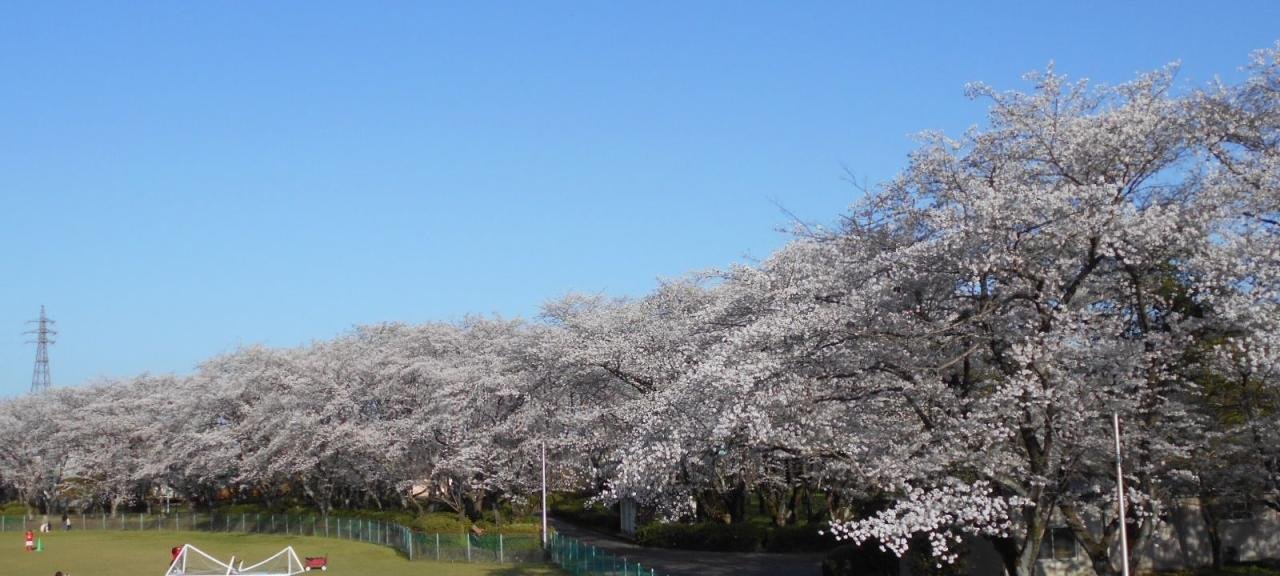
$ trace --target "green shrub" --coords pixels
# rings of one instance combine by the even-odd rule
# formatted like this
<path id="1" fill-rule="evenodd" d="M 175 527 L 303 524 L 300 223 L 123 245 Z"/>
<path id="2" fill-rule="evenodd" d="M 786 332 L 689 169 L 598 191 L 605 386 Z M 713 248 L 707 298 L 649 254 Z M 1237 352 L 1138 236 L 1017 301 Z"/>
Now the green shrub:
<path id="1" fill-rule="evenodd" d="M 637 541 L 642 545 L 654 547 L 697 550 L 749 552 L 761 549 L 766 532 L 759 526 L 748 524 L 738 524 L 734 525 L 715 523 L 683 524 L 667 523 L 652 523 L 641 527 L 637 532 Z"/>
<path id="2" fill-rule="evenodd" d="M 25 514 L 27 510 L 25 503 L 15 501 L 6 503 L 0 504 L 0 515 L 11 516 L 21 516 Z"/>
<path id="3" fill-rule="evenodd" d="M 617 533 L 620 528 L 620 515 L 611 507 L 588 504 L 588 496 L 581 494 L 550 494 L 548 502 L 548 507 L 552 515 L 575 525 L 588 528 L 607 533 Z"/>
<path id="4" fill-rule="evenodd" d="M 470 528 L 470 524 L 459 519 L 457 514 L 449 512 L 435 512 L 433 513 L 425 513 L 415 518 L 410 525 L 413 528 L 426 533 L 464 533 Z"/>
<path id="5" fill-rule="evenodd" d="M 868 541 L 861 545 L 849 544 L 838 547 L 831 551 L 824 559 L 822 566 L 822 576 L 897 576 L 899 572 L 899 560 L 892 553 L 880 550 L 878 544 L 873 541 Z"/>
<path id="6" fill-rule="evenodd" d="M 460 520 L 457 514 L 452 512 L 427 512 L 419 514 L 406 510 L 331 509 L 329 516 L 335 518 L 351 518 L 406 526 L 423 533 L 460 534 L 471 530 L 473 523 L 468 520 Z M 299 517 L 317 517 L 321 515 L 318 510 L 299 506 L 267 508 L 259 504 L 235 504 L 220 507 L 215 512 L 219 514 L 274 515 L 280 516 L 285 515 Z M 473 524 L 490 534 L 536 534 L 541 532 L 541 522 L 531 522 L 524 517 L 518 520 L 497 525 L 487 520 L 478 521 Z"/>

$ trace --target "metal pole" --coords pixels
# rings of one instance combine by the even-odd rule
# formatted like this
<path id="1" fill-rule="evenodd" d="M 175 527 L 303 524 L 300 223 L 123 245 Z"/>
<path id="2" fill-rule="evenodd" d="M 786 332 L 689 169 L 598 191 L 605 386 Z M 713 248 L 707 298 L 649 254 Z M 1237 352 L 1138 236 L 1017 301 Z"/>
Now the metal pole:
<path id="1" fill-rule="evenodd" d="M 545 440 L 541 444 L 541 465 L 542 487 L 541 497 L 542 513 L 542 546 L 545 550 L 548 542 L 547 511 L 547 482 L 546 449 Z"/>
<path id="2" fill-rule="evenodd" d="M 1117 480 L 1117 499 L 1119 519 L 1122 568 L 1122 576 L 1129 576 L 1129 557 L 1127 543 L 1126 516 L 1121 451 L 1119 417 L 1117 413 L 1113 413 L 1114 435 L 1115 439 Z"/>

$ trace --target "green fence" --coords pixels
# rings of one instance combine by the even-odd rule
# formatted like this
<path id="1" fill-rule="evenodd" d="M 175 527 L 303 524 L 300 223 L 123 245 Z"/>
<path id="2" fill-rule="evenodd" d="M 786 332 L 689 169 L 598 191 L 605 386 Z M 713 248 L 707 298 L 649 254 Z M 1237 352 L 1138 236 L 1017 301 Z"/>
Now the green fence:
<path id="1" fill-rule="evenodd" d="M 337 538 L 371 543 L 392 547 L 411 560 L 433 560 L 453 562 L 515 563 L 544 561 L 539 534 L 501 535 L 479 535 L 456 533 L 421 534 L 401 525 L 357 518 L 260 514 L 203 514 L 175 513 L 166 515 L 130 514 L 78 514 L 69 516 L 72 530 L 153 531 L 184 531 L 276 534 Z M 0 531 L 37 531 L 46 521 L 43 517 L 0 516 Z M 47 521 L 51 531 L 63 531 L 61 515 L 50 515 Z"/>
<path id="2" fill-rule="evenodd" d="M 558 533 L 552 533 L 548 547 L 550 560 L 574 576 L 660 576 L 656 570 L 642 566 L 639 562 L 610 554 L 591 546 L 586 546 L 576 540 L 562 536 Z"/>

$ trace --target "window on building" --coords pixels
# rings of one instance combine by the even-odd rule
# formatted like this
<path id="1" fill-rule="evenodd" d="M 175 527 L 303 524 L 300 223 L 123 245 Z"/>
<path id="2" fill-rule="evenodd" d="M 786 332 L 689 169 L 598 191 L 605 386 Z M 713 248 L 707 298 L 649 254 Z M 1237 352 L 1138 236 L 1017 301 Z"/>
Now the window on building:
<path id="1" fill-rule="evenodd" d="M 1228 500 L 1220 504 L 1219 515 L 1220 519 L 1225 520 L 1251 520 L 1255 519 L 1253 503 L 1247 500 Z"/>
<path id="2" fill-rule="evenodd" d="M 1076 540 L 1073 532 L 1067 527 L 1056 527 L 1046 531 L 1040 550 L 1040 559 L 1067 560 L 1075 558 L 1076 554 Z"/>

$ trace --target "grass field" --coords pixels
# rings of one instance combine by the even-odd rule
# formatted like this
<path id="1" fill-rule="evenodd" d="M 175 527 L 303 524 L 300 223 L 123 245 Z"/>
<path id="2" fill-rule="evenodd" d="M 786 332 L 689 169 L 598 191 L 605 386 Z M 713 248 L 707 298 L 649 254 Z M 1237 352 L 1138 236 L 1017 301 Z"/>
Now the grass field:
<path id="1" fill-rule="evenodd" d="M 0 532 L 0 574 L 7 576 L 49 576 L 60 570 L 73 576 L 163 576 L 167 568 L 172 547 L 189 543 L 219 559 L 242 558 L 249 564 L 265 559 L 286 546 L 293 546 L 299 557 L 328 555 L 330 565 L 325 576 L 549 576 L 564 574 L 549 565 L 440 563 L 425 561 L 409 561 L 390 548 L 364 543 L 316 537 L 203 533 L 199 532 L 155 532 L 73 531 L 43 534 L 44 552 L 28 552 L 24 550 L 21 532 Z"/>

